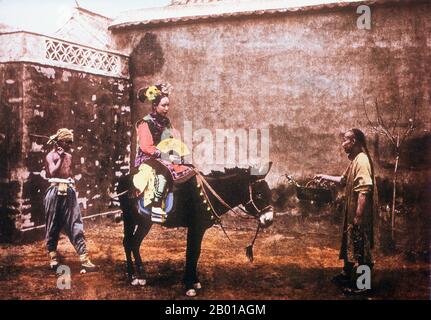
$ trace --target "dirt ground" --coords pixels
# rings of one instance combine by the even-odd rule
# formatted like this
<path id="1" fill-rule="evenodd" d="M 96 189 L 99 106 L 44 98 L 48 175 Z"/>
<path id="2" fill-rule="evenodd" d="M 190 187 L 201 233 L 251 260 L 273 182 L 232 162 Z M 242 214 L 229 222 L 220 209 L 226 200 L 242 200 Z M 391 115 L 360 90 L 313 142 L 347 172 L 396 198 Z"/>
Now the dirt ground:
<path id="1" fill-rule="evenodd" d="M 219 227 L 210 228 L 204 238 L 199 268 L 203 288 L 195 299 L 359 299 L 345 296 L 341 290 L 330 281 L 342 265 L 337 257 L 341 230 L 327 218 L 293 216 L 285 214 L 277 216 L 274 225 L 259 235 L 254 251 L 255 261 L 250 264 L 243 251 L 252 239 L 255 225 L 253 221 L 227 215 L 223 221 L 233 243 L 229 242 Z M 72 273 L 71 290 L 59 290 L 56 285 L 57 281 L 56 275 L 46 267 L 48 262 L 43 240 L 25 245 L 0 245 L 0 299 L 185 299 L 182 281 L 185 253 L 186 229 L 168 229 L 155 225 L 141 247 L 147 273 L 147 285 L 143 287 L 132 287 L 126 282 L 125 267 L 125 258 L 122 246 L 122 224 L 107 219 L 97 224 L 86 223 L 87 243 L 94 262 L 101 267 L 97 273 L 80 274 L 78 258 L 68 240 L 62 235 L 59 245 L 59 251 L 63 256 L 63 263 L 71 267 Z M 372 276 L 372 285 L 374 292 L 366 299 L 430 299 L 430 263 L 425 261 L 407 262 L 401 253 L 389 256 L 377 255 L 375 269 Z"/>

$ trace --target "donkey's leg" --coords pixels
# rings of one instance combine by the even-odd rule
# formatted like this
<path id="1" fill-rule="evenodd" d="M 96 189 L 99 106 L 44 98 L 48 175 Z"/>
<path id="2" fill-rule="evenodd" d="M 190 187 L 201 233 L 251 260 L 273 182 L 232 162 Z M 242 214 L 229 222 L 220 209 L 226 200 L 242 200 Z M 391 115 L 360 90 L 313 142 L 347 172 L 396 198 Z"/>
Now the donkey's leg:
<path id="1" fill-rule="evenodd" d="M 134 270 L 132 258 L 132 253 L 133 235 L 136 223 L 135 222 L 133 208 L 134 200 L 130 198 L 128 194 L 123 194 L 119 196 L 120 204 L 124 226 L 124 232 L 123 245 L 125 252 L 127 263 L 127 270 L 128 280 L 131 281 L 134 275 Z M 120 177 L 118 183 L 117 192 L 121 193 L 124 191 L 129 189 L 131 182 L 131 175 Z"/>
<path id="2" fill-rule="evenodd" d="M 126 214 L 123 211 L 124 228 L 124 232 L 123 245 L 125 252 L 127 264 L 127 270 L 128 280 L 130 281 L 133 279 L 135 271 L 134 269 L 132 257 L 132 253 L 133 241 L 134 236 L 133 235 L 135 227 L 135 223 L 133 221 L 130 216 L 130 213 Z"/>
<path id="3" fill-rule="evenodd" d="M 196 296 L 196 289 L 200 289 L 200 285 L 197 274 L 197 266 L 200 255 L 202 242 L 206 229 L 200 226 L 193 225 L 188 228 L 187 241 L 186 259 L 186 263 L 184 281 L 186 289 L 186 294 L 189 296 Z"/>
<path id="4" fill-rule="evenodd" d="M 144 285 L 146 284 L 143 265 L 142 260 L 140 253 L 140 247 L 142 242 L 145 237 L 149 232 L 152 226 L 151 218 L 147 217 L 140 217 L 140 219 L 136 229 L 134 233 L 133 239 L 132 250 L 135 261 L 135 265 L 137 272 L 137 284 L 135 280 L 135 284 Z"/>

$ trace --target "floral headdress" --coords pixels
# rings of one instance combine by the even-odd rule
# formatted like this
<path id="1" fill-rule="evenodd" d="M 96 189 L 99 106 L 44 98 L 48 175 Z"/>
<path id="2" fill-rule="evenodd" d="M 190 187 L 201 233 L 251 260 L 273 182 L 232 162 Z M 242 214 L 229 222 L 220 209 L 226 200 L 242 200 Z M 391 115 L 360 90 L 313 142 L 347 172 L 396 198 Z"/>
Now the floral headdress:
<path id="1" fill-rule="evenodd" d="M 172 86 L 169 84 L 157 84 L 151 86 L 142 88 L 138 90 L 138 94 L 137 95 L 139 100 L 143 102 L 147 100 L 152 103 L 153 103 L 160 98 L 165 96 L 169 96 Z"/>

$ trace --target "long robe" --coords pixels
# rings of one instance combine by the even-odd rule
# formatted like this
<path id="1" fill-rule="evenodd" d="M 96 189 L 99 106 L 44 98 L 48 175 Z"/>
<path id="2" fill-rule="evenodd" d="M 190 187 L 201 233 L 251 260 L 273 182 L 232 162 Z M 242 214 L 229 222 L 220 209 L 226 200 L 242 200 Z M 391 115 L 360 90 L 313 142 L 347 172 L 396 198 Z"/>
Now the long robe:
<path id="1" fill-rule="evenodd" d="M 180 138 L 179 134 L 172 126 L 168 118 L 161 116 L 154 112 L 152 112 L 136 123 L 136 128 L 138 143 L 138 148 L 135 163 L 135 167 L 139 168 L 141 164 L 145 163 L 152 167 L 156 170 L 159 182 L 159 188 L 155 190 L 163 190 L 165 183 L 172 182 L 180 183 L 186 181 L 192 176 L 194 175 L 194 171 L 188 166 L 180 164 L 172 163 L 161 158 L 161 153 L 156 146 L 165 139 L 174 137 L 175 138 Z M 162 181 L 164 176 L 171 178 L 169 181 Z"/>
<path id="2" fill-rule="evenodd" d="M 366 153 L 360 152 L 351 162 L 343 175 L 345 182 L 345 194 L 344 217 L 342 242 L 340 252 L 340 258 L 351 263 L 360 265 L 364 264 L 369 265 L 373 264 L 371 251 L 374 246 L 374 221 L 378 213 L 378 198 L 377 189 L 373 172 L 370 161 Z M 359 193 L 367 194 L 367 200 L 362 217 L 362 221 L 360 226 L 354 226 L 353 221 L 355 217 L 358 203 L 358 197 Z"/>

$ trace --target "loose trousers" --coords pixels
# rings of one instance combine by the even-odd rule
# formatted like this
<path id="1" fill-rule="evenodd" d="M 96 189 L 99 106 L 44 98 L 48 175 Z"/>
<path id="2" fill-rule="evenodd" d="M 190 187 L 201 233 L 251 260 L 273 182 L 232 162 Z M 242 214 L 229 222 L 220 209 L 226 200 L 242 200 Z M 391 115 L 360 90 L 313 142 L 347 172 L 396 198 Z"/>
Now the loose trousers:
<path id="1" fill-rule="evenodd" d="M 48 252 L 56 251 L 60 233 L 62 228 L 79 255 L 86 254 L 87 250 L 84 236 L 84 232 L 81 212 L 79 207 L 75 190 L 70 185 L 67 189 L 67 195 L 58 195 L 58 186 L 52 186 L 47 189 L 43 203 L 46 221 L 46 235 L 45 239 Z"/>

